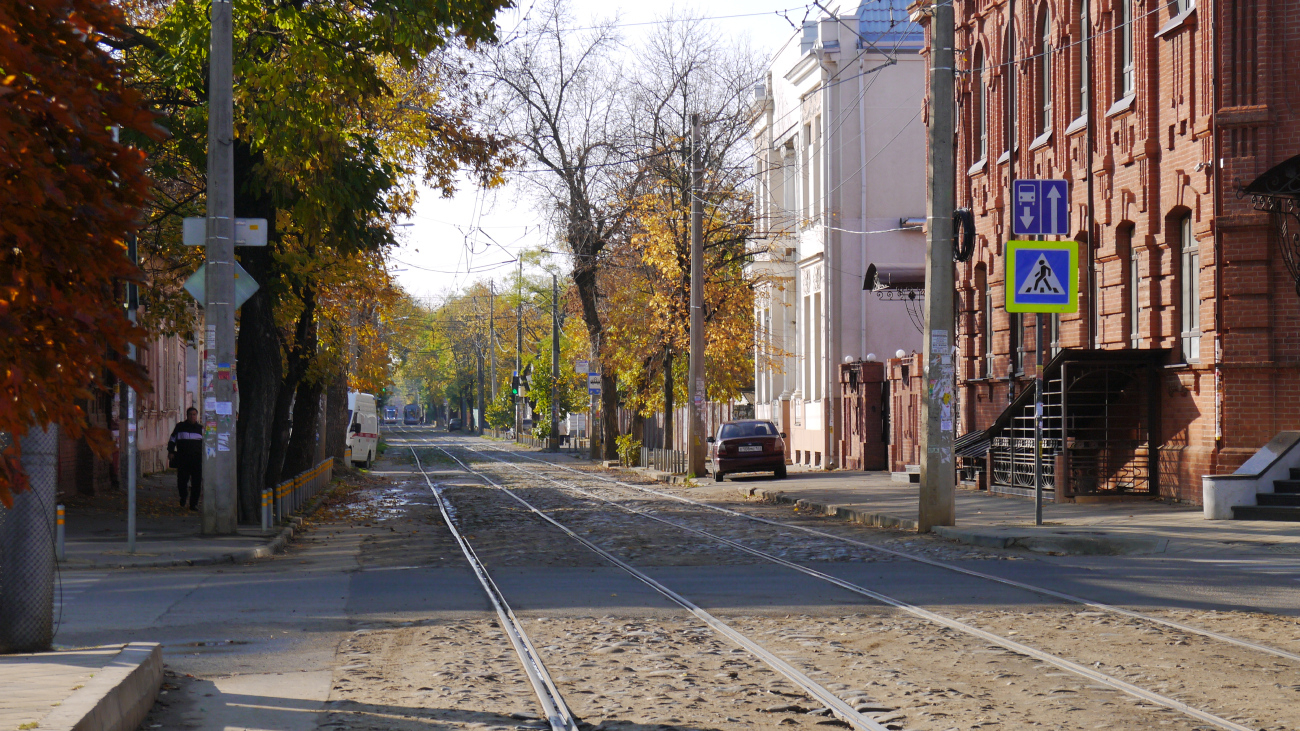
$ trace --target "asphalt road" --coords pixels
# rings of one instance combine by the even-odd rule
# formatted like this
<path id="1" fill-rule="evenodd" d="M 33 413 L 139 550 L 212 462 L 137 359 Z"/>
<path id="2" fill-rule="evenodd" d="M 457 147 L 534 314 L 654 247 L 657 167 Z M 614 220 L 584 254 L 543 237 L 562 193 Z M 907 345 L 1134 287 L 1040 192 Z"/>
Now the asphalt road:
<path id="1" fill-rule="evenodd" d="M 802 668 L 829 689 L 890 710 L 866 713 L 889 728 L 1087 728 L 1214 727 L 1069 678 L 1020 657 L 997 655 L 975 667 L 971 657 L 1000 651 L 904 617 L 861 595 L 582 499 L 467 450 L 479 441 L 409 428 L 390 435 L 390 453 L 374 467 L 375 482 L 332 507 L 282 557 L 243 566 L 64 573 L 59 645 L 76 646 L 129 641 L 161 641 L 172 677 L 144 728 L 241 729 L 448 729 L 538 727 L 538 710 L 509 644 L 501 638 L 489 602 L 437 512 L 436 501 L 402 444 L 415 446 L 498 586 L 532 635 L 579 719 L 602 728 L 745 728 L 825 725 L 836 721 L 764 664 L 704 629 L 691 615 L 624 571 L 608 565 L 432 449 L 439 444 L 579 531 Z M 1023 639 L 1032 636 L 1048 651 L 1083 661 L 1256 728 L 1300 728 L 1300 664 L 1259 657 L 1268 677 L 1246 678 L 1233 702 L 1214 698 L 1224 663 L 1249 669 L 1255 659 L 1127 623 L 1111 624 L 1039 595 L 913 562 L 847 555 L 806 562 L 836 577 L 952 617 L 974 618 Z M 788 507 L 744 505 L 734 506 L 949 560 L 1026 582 L 1300 651 L 1300 556 L 1280 555 L 1274 560 L 1218 560 L 1212 557 L 1054 557 L 981 549 L 974 554 L 934 539 L 792 515 Z M 807 539 L 638 498 L 637 504 L 774 552 L 799 550 Z"/>

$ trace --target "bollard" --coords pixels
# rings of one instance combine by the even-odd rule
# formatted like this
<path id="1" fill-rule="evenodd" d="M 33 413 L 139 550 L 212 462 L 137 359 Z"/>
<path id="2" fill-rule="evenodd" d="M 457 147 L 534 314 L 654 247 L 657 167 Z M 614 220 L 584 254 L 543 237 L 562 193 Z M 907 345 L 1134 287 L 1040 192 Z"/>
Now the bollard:
<path id="1" fill-rule="evenodd" d="M 263 488 L 261 495 L 262 500 L 261 505 L 261 519 L 263 532 L 270 531 L 270 526 L 269 503 L 270 505 L 269 491 Z"/>
<path id="2" fill-rule="evenodd" d="M 61 561 L 65 559 L 65 506 L 59 503 L 56 507 L 56 558 Z"/>

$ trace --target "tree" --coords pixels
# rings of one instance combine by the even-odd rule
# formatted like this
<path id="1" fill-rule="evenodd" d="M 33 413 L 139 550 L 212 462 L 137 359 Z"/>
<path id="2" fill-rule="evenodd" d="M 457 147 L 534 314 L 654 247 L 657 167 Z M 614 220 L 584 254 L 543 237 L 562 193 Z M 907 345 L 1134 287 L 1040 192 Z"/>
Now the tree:
<path id="1" fill-rule="evenodd" d="M 237 0 L 235 11 L 236 136 L 235 145 L 236 212 L 269 220 L 269 247 L 238 251 L 240 262 L 262 288 L 241 307 L 238 350 L 241 403 L 238 430 L 240 517 L 255 519 L 259 490 L 281 479 L 291 405 L 316 356 L 320 286 L 311 276 L 321 262 L 380 253 L 393 242 L 389 227 L 412 201 L 412 177 L 422 172 L 426 180 L 450 195 L 457 170 L 468 169 L 483 186 L 499 182 L 506 141 L 479 132 L 472 118 L 477 109 L 454 38 L 469 46 L 494 39 L 493 16 L 509 0 L 326 0 L 308 3 L 266 3 Z M 181 208 L 199 200 L 206 120 L 207 2 L 179 0 L 144 16 L 150 22 L 119 46 L 133 61 L 136 79 L 182 137 L 154 155 L 161 171 L 174 175 L 168 187 L 173 209 L 156 211 L 153 222 L 168 231 Z"/>
<path id="2" fill-rule="evenodd" d="M 618 42 L 611 23 L 577 31 L 563 0 L 550 0 L 533 11 L 540 20 L 523 22 L 514 39 L 493 50 L 491 74 L 496 88 L 496 115 L 503 131 L 519 145 L 528 161 L 541 166 L 547 174 L 526 176 L 539 198 L 539 207 L 558 216 L 563 241 L 572 256 L 571 276 L 581 307 L 582 318 L 601 367 L 604 459 L 614 459 L 617 430 L 617 397 L 614 374 L 606 360 L 598 279 L 602 251 L 628 224 L 631 203 L 623 193 L 639 176 L 643 167 L 636 165 L 629 105 L 615 52 Z M 598 457 L 593 439 L 592 457 Z"/>
<path id="3" fill-rule="evenodd" d="M 19 438 L 32 427 L 55 423 L 73 438 L 84 436 L 93 450 L 105 455 L 114 448 L 108 431 L 88 424 L 86 403 L 109 394 L 114 379 L 122 379 L 139 389 L 149 388 L 142 370 L 118 357 L 132 344 L 142 345 L 145 332 L 129 323 L 119 297 L 118 283 L 138 279 L 138 270 L 126 260 L 126 243 L 137 227 L 137 216 L 149 193 L 143 155 L 128 143 L 118 141 L 114 128 L 134 134 L 134 139 L 157 139 L 160 134 L 139 95 L 124 87 L 118 63 L 103 43 L 117 38 L 125 19 L 114 6 L 98 0 L 49 0 L 37 3 L 0 0 L 0 344 L 0 432 L 7 432 L 12 443 L 0 455 L 0 503 L 10 507 L 13 493 L 27 486 L 20 464 Z"/>

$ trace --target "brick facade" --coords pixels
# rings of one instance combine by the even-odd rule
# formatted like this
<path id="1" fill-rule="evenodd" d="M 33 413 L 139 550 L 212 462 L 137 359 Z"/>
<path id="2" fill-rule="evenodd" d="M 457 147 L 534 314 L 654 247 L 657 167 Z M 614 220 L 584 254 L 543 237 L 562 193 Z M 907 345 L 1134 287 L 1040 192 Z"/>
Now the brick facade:
<path id="1" fill-rule="evenodd" d="M 1056 344 L 1068 348 L 1164 349 L 1159 442 L 1161 496 L 1199 503 L 1201 475 L 1232 471 L 1280 430 L 1300 428 L 1300 297 L 1280 255 L 1268 214 L 1256 212 L 1238 192 L 1263 172 L 1300 152 L 1300 73 L 1284 54 L 1300 40 L 1300 0 L 1079 0 L 956 0 L 958 206 L 972 208 L 978 237 L 972 260 L 957 265 L 959 433 L 985 428 L 1003 411 L 1013 393 L 1032 386 L 1035 346 L 1034 315 L 1024 315 L 1018 331 L 1003 305 L 1010 180 L 1017 178 L 1068 178 L 1073 239 L 1080 242 L 1080 312 L 1059 316 Z M 1014 33 L 1006 26 L 1014 7 Z"/>

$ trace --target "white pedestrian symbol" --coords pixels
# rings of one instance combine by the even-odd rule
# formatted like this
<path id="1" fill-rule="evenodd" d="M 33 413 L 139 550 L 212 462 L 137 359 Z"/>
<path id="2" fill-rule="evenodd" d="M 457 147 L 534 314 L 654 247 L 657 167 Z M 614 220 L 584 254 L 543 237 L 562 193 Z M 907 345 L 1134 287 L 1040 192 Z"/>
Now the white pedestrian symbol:
<path id="1" fill-rule="evenodd" d="M 1044 294 L 1064 294 L 1064 287 L 1044 255 L 1040 254 L 1037 260 L 1023 280 L 1017 294 L 1023 295 Z"/>

